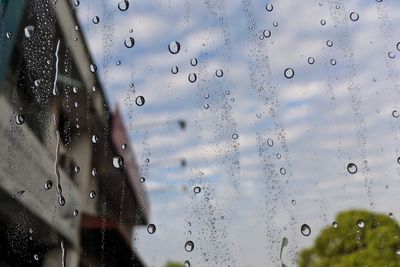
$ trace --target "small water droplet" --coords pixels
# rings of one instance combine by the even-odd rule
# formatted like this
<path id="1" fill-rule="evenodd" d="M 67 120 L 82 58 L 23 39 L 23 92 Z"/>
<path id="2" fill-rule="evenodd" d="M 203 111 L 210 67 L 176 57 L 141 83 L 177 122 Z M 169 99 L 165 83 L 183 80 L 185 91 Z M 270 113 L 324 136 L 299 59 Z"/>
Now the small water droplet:
<path id="1" fill-rule="evenodd" d="M 349 163 L 347 166 L 347 170 L 350 174 L 354 174 L 356 173 L 358 169 L 356 164 L 352 163 Z"/>
<path id="2" fill-rule="evenodd" d="M 97 172 L 96 168 L 92 168 L 91 173 L 91 174 L 94 178 L 97 174 Z"/>
<path id="3" fill-rule="evenodd" d="M 72 90 L 73 92 L 73 93 L 77 94 L 78 92 L 78 87 L 76 87 L 74 86 Z"/>
<path id="4" fill-rule="evenodd" d="M 215 72 L 216 76 L 218 77 L 222 77 L 223 76 L 223 72 L 222 69 L 217 69 Z"/>
<path id="5" fill-rule="evenodd" d="M 78 0 L 74 0 L 74 6 L 76 7 L 80 5 L 80 1 Z"/>
<path id="6" fill-rule="evenodd" d="M 363 227 L 364 229 L 365 225 L 364 221 L 360 219 L 360 220 L 357 221 L 357 224 L 358 228 L 362 229 Z"/>
<path id="7" fill-rule="evenodd" d="M 135 100 L 136 105 L 139 106 L 143 106 L 145 103 L 145 98 L 142 96 L 138 96 Z"/>
<path id="8" fill-rule="evenodd" d="M 291 200 L 291 204 L 294 205 L 296 205 L 296 200 L 292 199 L 294 200 Z"/>
<path id="9" fill-rule="evenodd" d="M 126 150 L 127 146 L 127 144 L 122 144 L 121 147 L 123 150 Z"/>
<path id="10" fill-rule="evenodd" d="M 187 260 L 185 260 L 184 265 L 186 267 L 190 267 L 191 266 L 189 261 Z"/>
<path id="11" fill-rule="evenodd" d="M 92 86 L 92 92 L 96 92 L 97 90 L 96 86 Z"/>
<path id="12" fill-rule="evenodd" d="M 79 173 L 80 171 L 80 167 L 79 166 L 75 166 L 74 171 L 76 172 L 74 173 Z"/>
<path id="13" fill-rule="evenodd" d="M 117 66 L 120 66 L 121 65 L 121 61 L 118 60 L 116 63 Z"/>
<path id="14" fill-rule="evenodd" d="M 196 188 L 195 186 L 193 190 L 195 194 L 197 194 L 201 192 L 201 188 L 198 186 L 196 186 Z"/>
<path id="15" fill-rule="evenodd" d="M 273 9 L 273 5 L 270 3 L 269 2 L 266 6 L 266 10 L 269 12 L 271 12 Z"/>
<path id="16" fill-rule="evenodd" d="M 31 25 L 27 26 L 24 29 L 24 34 L 26 38 L 31 38 L 33 36 L 35 27 Z"/>
<path id="17" fill-rule="evenodd" d="M 399 41 L 396 45 L 396 48 L 399 52 L 400 50 L 400 43 Z"/>
<path id="18" fill-rule="evenodd" d="M 359 17 L 359 14 L 356 12 L 351 12 L 349 18 L 350 16 L 350 20 L 354 21 L 358 21 Z"/>
<path id="19" fill-rule="evenodd" d="M 391 51 L 388 52 L 388 56 L 390 59 L 394 59 L 395 58 L 395 54 Z"/>
<path id="20" fill-rule="evenodd" d="M 179 70 L 177 66 L 173 66 L 171 69 L 172 74 L 177 74 Z"/>
<path id="21" fill-rule="evenodd" d="M 307 224 L 303 224 L 301 227 L 301 233 L 305 236 L 309 236 L 311 233 L 311 229 Z"/>
<path id="22" fill-rule="evenodd" d="M 144 183 L 145 182 L 145 178 L 143 177 L 141 177 L 140 180 L 141 183 Z"/>
<path id="23" fill-rule="evenodd" d="M 267 145 L 271 147 L 272 147 L 274 143 L 273 140 L 274 139 L 268 138 L 267 141 Z"/>
<path id="24" fill-rule="evenodd" d="M 93 144 L 94 144 L 98 143 L 99 139 L 97 135 L 93 134 L 91 140 Z"/>
<path id="25" fill-rule="evenodd" d="M 194 247 L 194 243 L 191 241 L 187 241 L 185 244 L 185 249 L 188 253 L 189 252 L 193 251 Z"/>
<path id="26" fill-rule="evenodd" d="M 97 70 L 97 66 L 94 64 L 90 64 L 90 67 L 89 68 L 92 73 L 95 73 Z"/>
<path id="27" fill-rule="evenodd" d="M 331 65 L 336 65 L 336 60 L 335 59 L 331 59 L 330 62 Z"/>
<path id="28" fill-rule="evenodd" d="M 397 249 L 396 251 L 396 255 L 400 255 L 400 249 Z"/>
<path id="29" fill-rule="evenodd" d="M 310 65 L 314 64 L 315 63 L 315 59 L 313 57 L 309 57 L 308 60 L 307 60 Z"/>
<path id="30" fill-rule="evenodd" d="M 89 194 L 89 196 L 92 200 L 93 199 L 96 197 L 96 192 L 95 191 L 91 191 Z"/>
<path id="31" fill-rule="evenodd" d="M 208 103 L 207 103 L 203 105 L 204 109 L 209 109 L 209 107 L 210 107 Z"/>
<path id="32" fill-rule="evenodd" d="M 20 125 L 24 124 L 25 120 L 25 116 L 23 115 L 17 115 L 15 118 L 17 124 Z"/>
<path id="33" fill-rule="evenodd" d="M 154 234 L 156 231 L 156 226 L 153 224 L 149 224 L 147 228 L 148 233 L 150 234 Z"/>
<path id="34" fill-rule="evenodd" d="M 238 140 L 238 134 L 232 134 L 232 139 L 236 140 L 237 138 Z"/>
<path id="35" fill-rule="evenodd" d="M 127 0 L 123 0 L 119 2 L 118 5 L 119 10 L 124 11 L 126 11 L 129 7 L 129 1 Z"/>
<path id="36" fill-rule="evenodd" d="M 128 37 L 130 38 L 127 38 L 124 42 L 125 47 L 130 48 L 132 48 L 135 44 L 135 39 L 132 37 Z"/>
<path id="37" fill-rule="evenodd" d="M 192 58 L 190 62 L 190 63 L 192 66 L 196 66 L 198 62 L 199 61 L 195 58 Z"/>
<path id="38" fill-rule="evenodd" d="M 171 42 L 168 46 L 169 52 L 172 54 L 177 54 L 180 50 L 180 46 L 181 46 L 179 42 L 175 41 Z"/>
<path id="39" fill-rule="evenodd" d="M 53 185 L 51 180 L 47 180 L 44 184 L 44 189 L 46 190 L 50 190 L 52 188 L 52 184 Z"/>
<path id="40" fill-rule="evenodd" d="M 34 81 L 34 85 L 37 87 L 39 87 L 41 82 L 41 81 L 42 80 L 38 79 Z"/>
<path id="41" fill-rule="evenodd" d="M 7 39 L 11 39 L 12 35 L 12 33 L 11 32 L 7 32 L 6 35 L 6 36 Z"/>
<path id="42" fill-rule="evenodd" d="M 322 25 L 326 25 L 326 21 L 323 19 L 321 19 L 320 24 Z"/>
<path id="43" fill-rule="evenodd" d="M 294 77 L 294 70 L 291 68 L 286 68 L 284 71 L 284 76 L 288 79 L 290 79 Z"/>
<path id="44" fill-rule="evenodd" d="M 392 116 L 395 118 L 399 118 L 400 115 L 398 111 L 397 110 L 393 110 L 392 112 Z"/>
<path id="45" fill-rule="evenodd" d="M 263 36 L 266 38 L 269 38 L 271 35 L 271 31 L 267 29 L 266 28 L 263 32 Z"/>
<path id="46" fill-rule="evenodd" d="M 92 18 L 92 22 L 95 24 L 97 24 L 101 21 L 100 20 L 98 16 L 96 16 Z"/>
<path id="47" fill-rule="evenodd" d="M 194 73 L 190 73 L 188 76 L 188 78 L 189 82 L 194 83 L 197 79 L 197 75 Z"/>
<path id="48" fill-rule="evenodd" d="M 73 214 L 76 218 L 79 214 L 79 211 L 80 210 L 76 209 L 73 211 Z"/>
<path id="49" fill-rule="evenodd" d="M 286 173 L 286 169 L 282 167 L 281 169 L 280 167 L 280 173 L 283 175 L 287 174 Z"/>
<path id="50" fill-rule="evenodd" d="M 112 163 L 114 167 L 115 168 L 119 169 L 123 167 L 123 161 L 122 157 L 116 156 L 117 157 L 113 157 L 113 159 Z"/>
<path id="51" fill-rule="evenodd" d="M 326 42 L 326 44 L 328 47 L 332 47 L 333 45 L 333 41 L 329 40 Z"/>
<path id="52" fill-rule="evenodd" d="M 335 220 L 332 224 L 333 229 L 334 228 L 337 228 L 338 226 L 337 222 Z"/>
<path id="53" fill-rule="evenodd" d="M 35 261 L 39 261 L 39 255 L 38 254 L 34 254 L 34 259 Z"/>

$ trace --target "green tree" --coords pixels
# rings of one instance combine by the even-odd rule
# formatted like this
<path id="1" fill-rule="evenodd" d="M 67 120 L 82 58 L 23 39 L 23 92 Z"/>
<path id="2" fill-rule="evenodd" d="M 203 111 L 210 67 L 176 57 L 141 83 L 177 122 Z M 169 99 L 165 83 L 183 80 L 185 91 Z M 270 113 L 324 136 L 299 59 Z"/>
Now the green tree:
<path id="1" fill-rule="evenodd" d="M 335 223 L 332 226 L 324 228 L 316 239 L 313 246 L 300 252 L 298 262 L 300 267 L 345 267 L 366 266 L 371 267 L 380 266 L 393 267 L 400 266 L 400 227 L 397 222 L 387 215 L 361 210 L 351 210 L 337 214 Z"/>

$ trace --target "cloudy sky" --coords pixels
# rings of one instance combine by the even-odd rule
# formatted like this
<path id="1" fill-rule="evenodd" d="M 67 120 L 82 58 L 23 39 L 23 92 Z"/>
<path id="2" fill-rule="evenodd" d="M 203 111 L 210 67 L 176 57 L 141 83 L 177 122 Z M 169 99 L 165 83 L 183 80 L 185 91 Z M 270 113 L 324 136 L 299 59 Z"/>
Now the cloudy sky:
<path id="1" fill-rule="evenodd" d="M 282 261 L 289 266 L 295 265 L 296 253 L 311 244 L 321 228 L 331 224 L 339 211 L 354 208 L 361 208 L 398 215 L 400 211 L 394 200 L 399 195 L 400 167 L 396 158 L 400 156 L 399 145 L 400 106 L 399 67 L 400 52 L 395 46 L 400 40 L 400 6 L 395 0 L 371 1 L 310 0 L 244 1 L 134 0 L 125 12 L 118 9 L 118 1 L 80 0 L 80 5 L 75 8 L 110 102 L 123 110 L 125 121 L 131 129 L 130 135 L 143 175 L 151 206 L 150 222 L 156 225 L 157 231 L 150 236 L 145 227 L 137 229 L 134 239 L 136 249 L 148 266 L 161 266 L 169 260 L 183 262 L 188 259 L 193 266 L 276 266 L 280 264 L 280 248 L 283 237 L 287 237 L 289 242 L 282 255 Z M 173 41 L 180 42 L 180 51 L 176 54 L 169 53 L 168 46 Z M 299 229 L 303 223 L 311 227 L 311 235 L 305 238 Z M 185 243 L 189 239 L 195 244 L 192 252 L 185 252 Z M 136 41 L 132 48 L 127 48 L 123 43 L 131 37 Z M 352 175 L 347 169 L 349 163 L 354 163 L 358 170 Z M 145 104 L 140 106 L 134 102 L 138 96 L 144 96 Z M 186 130 L 180 129 L 177 120 L 186 120 Z M 170 69 L 176 66 L 179 71 L 174 75 Z M 202 190 L 197 194 L 192 190 L 197 186 Z M 98 25 L 92 21 L 95 16 L 99 17 Z M 181 166 L 181 159 L 186 159 L 186 166 Z"/>

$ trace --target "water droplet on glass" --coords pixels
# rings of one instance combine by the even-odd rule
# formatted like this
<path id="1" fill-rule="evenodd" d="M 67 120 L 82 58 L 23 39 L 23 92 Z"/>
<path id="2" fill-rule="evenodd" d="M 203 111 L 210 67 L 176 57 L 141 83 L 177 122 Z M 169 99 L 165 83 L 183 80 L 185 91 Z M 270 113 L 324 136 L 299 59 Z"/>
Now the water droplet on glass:
<path id="1" fill-rule="evenodd" d="M 287 174 L 286 173 L 286 169 L 282 167 L 281 169 L 280 167 L 280 173 L 283 175 Z"/>
<path id="2" fill-rule="evenodd" d="M 18 191 L 16 195 L 18 196 L 22 196 L 20 195 L 24 194 L 25 190 L 20 190 L 22 191 Z"/>
<path id="3" fill-rule="evenodd" d="M 236 140 L 237 138 L 238 140 L 238 134 L 232 134 L 232 139 Z"/>
<path id="4" fill-rule="evenodd" d="M 99 139 L 97 135 L 92 135 L 92 136 L 91 140 L 93 144 L 94 144 L 98 143 Z"/>
<path id="5" fill-rule="evenodd" d="M 79 173 L 80 171 L 80 167 L 79 166 L 75 166 L 74 171 L 76 172 L 74 173 Z"/>
<path id="6" fill-rule="evenodd" d="M 147 158 L 145 161 L 147 163 L 151 162 L 149 161 L 151 160 Z"/>
<path id="7" fill-rule="evenodd" d="M 278 26 L 278 22 L 276 21 L 274 21 L 273 24 L 274 27 L 277 27 Z"/>
<path id="8" fill-rule="evenodd" d="M 189 252 L 193 251 L 194 247 L 194 243 L 191 241 L 187 241 L 185 244 L 185 249 L 188 253 Z"/>
<path id="9" fill-rule="evenodd" d="M 179 70 L 177 66 L 173 66 L 171 69 L 172 74 L 177 74 Z"/>
<path id="10" fill-rule="evenodd" d="M 396 251 L 396 255 L 400 255 L 400 249 L 397 249 Z"/>
<path id="11" fill-rule="evenodd" d="M 321 25 L 325 25 L 326 23 L 327 22 L 323 19 L 321 19 L 320 23 Z"/>
<path id="12" fill-rule="evenodd" d="M 196 58 L 192 58 L 190 62 L 190 63 L 192 66 L 196 66 L 198 62 Z"/>
<path id="13" fill-rule="evenodd" d="M 301 233 L 305 236 L 309 236 L 311 233 L 311 229 L 307 224 L 303 224 L 301 227 Z"/>
<path id="14" fill-rule="evenodd" d="M 269 4 L 266 5 L 266 9 L 269 13 L 270 12 L 273 10 L 273 5 L 269 3 Z"/>
<path id="15" fill-rule="evenodd" d="M 17 115 L 15 118 L 16 122 L 18 125 L 22 125 L 25 121 L 25 119 L 24 115 Z"/>
<path id="16" fill-rule="evenodd" d="M 388 53 L 388 57 L 392 59 L 396 58 L 395 57 L 395 54 L 391 51 L 389 52 Z"/>
<path id="17" fill-rule="evenodd" d="M 80 210 L 76 209 L 73 211 L 73 214 L 76 218 L 79 214 L 79 211 Z"/>
<path id="18" fill-rule="evenodd" d="M 96 17 L 93 17 L 92 21 L 94 24 L 98 24 L 100 21 L 99 17 L 98 16 L 94 16 Z"/>
<path id="19" fill-rule="evenodd" d="M 392 113 L 392 116 L 395 118 L 399 118 L 400 115 L 398 111 L 396 110 L 395 109 Z"/>
<path id="20" fill-rule="evenodd" d="M 359 14 L 355 12 L 351 12 L 349 17 L 351 17 L 349 18 L 353 21 L 357 21 L 359 18 Z"/>
<path id="21" fill-rule="evenodd" d="M 144 183 L 145 182 L 145 178 L 143 177 L 141 177 L 140 180 L 141 183 Z"/>
<path id="22" fill-rule="evenodd" d="M 193 190 L 195 194 L 197 194 L 201 192 L 201 188 L 198 186 L 196 186 L 196 188 L 195 186 Z"/>
<path id="23" fill-rule="evenodd" d="M 92 88 L 92 92 L 96 92 L 97 89 L 96 86 L 93 86 Z"/>
<path id="24" fill-rule="evenodd" d="M 130 48 L 132 48 L 135 44 L 135 39 L 132 37 L 128 37 L 130 38 L 127 38 L 124 42 L 125 47 Z"/>
<path id="25" fill-rule="evenodd" d="M 26 26 L 24 30 L 24 34 L 26 38 L 31 38 L 33 36 L 34 30 L 35 29 L 34 26 L 29 25 L 31 26 Z"/>
<path id="26" fill-rule="evenodd" d="M 267 29 L 263 31 L 263 35 L 265 38 L 269 38 L 271 35 L 271 31 Z"/>
<path id="27" fill-rule="evenodd" d="M 124 151 L 127 147 L 127 144 L 122 144 L 121 147 Z"/>
<path id="28" fill-rule="evenodd" d="M 96 197 L 96 192 L 95 191 L 91 191 L 89 194 L 89 196 L 92 200 L 93 199 Z"/>
<path id="29" fill-rule="evenodd" d="M 6 35 L 6 36 L 7 39 L 11 39 L 12 35 L 12 33 L 11 32 L 7 32 Z"/>
<path id="30" fill-rule="evenodd" d="M 116 63 L 117 66 L 120 66 L 121 65 L 121 61 L 118 60 Z"/>
<path id="31" fill-rule="evenodd" d="M 190 73 L 188 76 L 188 78 L 189 82 L 194 83 L 197 79 L 197 75 L 194 73 Z"/>
<path id="32" fill-rule="evenodd" d="M 80 2 L 79 0 L 74 0 L 74 6 L 77 6 L 75 7 L 79 6 Z"/>
<path id="33" fill-rule="evenodd" d="M 399 52 L 400 50 L 400 43 L 399 41 L 396 45 L 396 48 Z"/>
<path id="34" fill-rule="evenodd" d="M 42 80 L 38 79 L 34 81 L 34 85 L 37 87 L 39 87 L 41 82 L 41 81 Z"/>
<path id="35" fill-rule="evenodd" d="M 267 141 L 267 145 L 271 147 L 272 147 L 274 143 L 272 139 L 270 138 L 268 138 Z"/>
<path id="36" fill-rule="evenodd" d="M 222 77 L 223 76 L 223 72 L 222 69 L 217 69 L 215 72 L 216 76 L 218 77 Z"/>
<path id="37" fill-rule="evenodd" d="M 365 227 L 365 225 L 364 221 L 360 219 L 360 220 L 357 221 L 357 224 L 358 228 L 362 228 L 361 229 Z"/>
<path id="38" fill-rule="evenodd" d="M 338 226 L 337 222 L 335 220 L 332 224 L 333 229 L 334 228 L 337 228 Z"/>
<path id="39" fill-rule="evenodd" d="M 191 266 L 189 261 L 187 260 L 185 260 L 184 265 L 186 267 L 190 267 Z"/>
<path id="40" fill-rule="evenodd" d="M 97 174 L 97 172 L 96 168 L 92 168 L 91 173 L 91 174 L 94 178 Z"/>
<path id="41" fill-rule="evenodd" d="M 76 87 L 74 86 L 72 90 L 74 94 L 75 92 L 75 94 L 78 93 L 78 87 Z"/>
<path id="42" fill-rule="evenodd" d="M 44 189 L 46 190 L 50 190 L 52 187 L 52 181 L 51 180 L 47 180 L 44 185 Z"/>
<path id="43" fill-rule="evenodd" d="M 225 90 L 225 95 L 230 95 L 230 91 L 228 89 L 226 92 Z"/>
<path id="44" fill-rule="evenodd" d="M 147 228 L 148 233 L 150 234 L 154 234 L 156 231 L 156 226 L 153 224 L 149 224 Z"/>
<path id="45" fill-rule="evenodd" d="M 350 174 L 354 174 L 356 173 L 358 169 L 356 164 L 352 163 L 349 163 L 347 166 L 347 170 Z"/>
<path id="46" fill-rule="evenodd" d="M 291 200 L 291 204 L 294 205 L 296 205 L 296 200 L 292 199 L 294 200 Z"/>
<path id="47" fill-rule="evenodd" d="M 129 1 L 127 0 L 123 0 L 119 2 L 118 5 L 119 10 L 124 11 L 126 11 L 129 7 Z"/>
<path id="48" fill-rule="evenodd" d="M 309 57 L 308 60 L 307 60 L 310 65 L 314 64 L 315 63 L 315 59 L 313 57 Z"/>
<path id="49" fill-rule="evenodd" d="M 145 98 L 142 96 L 138 96 L 135 100 L 136 105 L 139 106 L 143 106 L 145 103 Z"/>
<path id="50" fill-rule="evenodd" d="M 336 60 L 335 59 L 331 59 L 330 62 L 331 65 L 336 65 Z"/>
<path id="51" fill-rule="evenodd" d="M 207 103 L 203 105 L 204 109 L 209 109 L 209 107 L 210 107 L 208 103 Z"/>
<path id="52" fill-rule="evenodd" d="M 34 260 L 39 261 L 39 255 L 38 254 L 34 254 Z"/>
<path id="53" fill-rule="evenodd" d="M 171 42 L 168 46 L 169 52 L 172 54 L 177 54 L 180 50 L 180 43 L 176 41 Z"/>
<path id="54" fill-rule="evenodd" d="M 97 66 L 94 64 L 90 64 L 90 67 L 89 68 L 92 73 L 95 73 L 97 70 Z"/>
<path id="55" fill-rule="evenodd" d="M 284 76 L 288 79 L 289 79 L 293 78 L 294 74 L 294 70 L 291 68 L 286 68 L 284 71 Z"/>
<path id="56" fill-rule="evenodd" d="M 122 157 L 116 156 L 117 157 L 113 157 L 113 159 L 112 163 L 115 168 L 119 169 L 123 167 L 123 161 Z"/>

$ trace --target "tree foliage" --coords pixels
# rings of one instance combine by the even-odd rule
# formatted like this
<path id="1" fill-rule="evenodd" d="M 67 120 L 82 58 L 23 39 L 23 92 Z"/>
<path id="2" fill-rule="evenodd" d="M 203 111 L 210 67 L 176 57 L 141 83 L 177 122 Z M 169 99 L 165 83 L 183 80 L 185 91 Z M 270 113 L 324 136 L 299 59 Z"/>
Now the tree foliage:
<path id="1" fill-rule="evenodd" d="M 350 210 L 338 214 L 336 218 L 337 227 L 331 226 L 323 229 L 315 241 L 313 246 L 300 252 L 298 262 L 300 267 L 339 267 L 370 266 L 382 266 L 391 267 L 400 266 L 400 228 L 397 222 L 389 216 L 362 210 Z"/>

